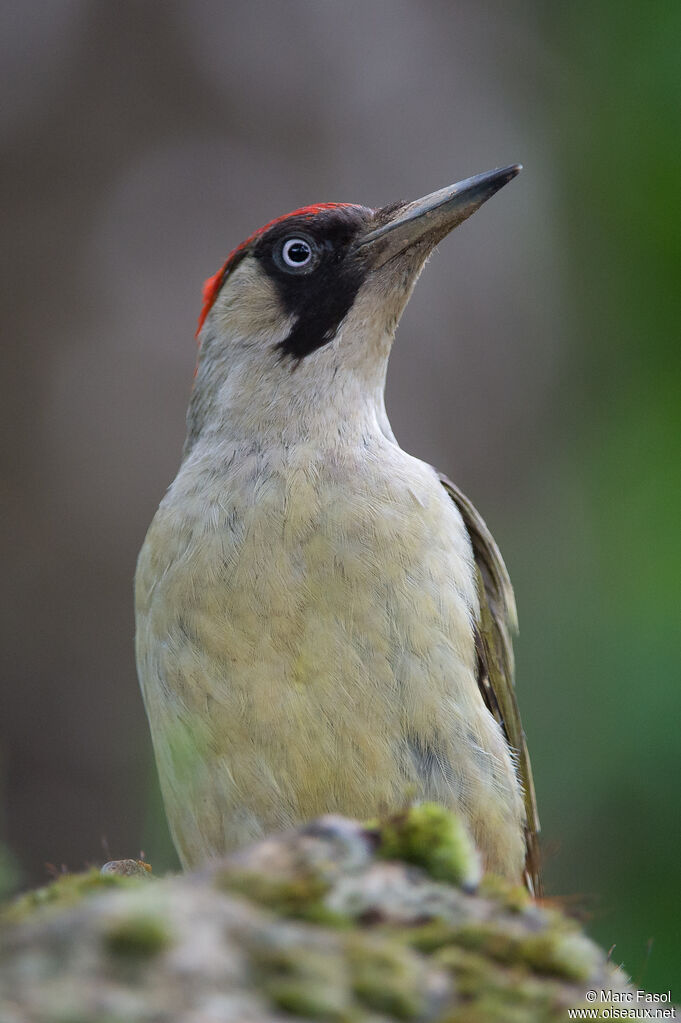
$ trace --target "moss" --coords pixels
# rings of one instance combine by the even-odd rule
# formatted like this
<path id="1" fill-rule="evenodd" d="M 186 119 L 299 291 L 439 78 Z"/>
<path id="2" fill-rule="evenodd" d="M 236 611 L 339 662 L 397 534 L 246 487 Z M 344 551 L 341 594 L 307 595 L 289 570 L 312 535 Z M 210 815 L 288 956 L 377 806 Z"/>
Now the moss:
<path id="1" fill-rule="evenodd" d="M 522 963 L 506 966 L 492 962 L 483 955 L 451 945 L 436 955 L 435 962 L 449 971 L 454 979 L 457 993 L 462 1004 L 446 1019 L 447 1023 L 467 1023 L 471 1021 L 520 1021 L 562 1021 L 566 1018 L 565 1005 L 560 996 L 560 983 L 537 978 L 530 973 L 527 965 Z"/>
<path id="2" fill-rule="evenodd" d="M 132 960 L 148 960 L 160 954 L 171 942 L 171 936 L 166 923 L 158 917 L 152 915 L 133 914 L 115 921 L 109 928 L 104 937 L 104 944 L 108 951 L 116 957 Z"/>
<path id="3" fill-rule="evenodd" d="M 7 922 L 19 922 L 28 918 L 36 911 L 45 907 L 62 908 L 73 906 L 92 893 L 118 888 L 130 888 L 144 882 L 138 879 L 111 874 L 102 875 L 98 869 L 94 868 L 89 871 L 77 874 L 64 874 L 49 884 L 20 896 L 1 909 L 0 919 Z"/>
<path id="4" fill-rule="evenodd" d="M 349 916 L 331 909 L 321 900 L 313 901 L 306 905 L 299 907 L 296 913 L 296 918 L 307 922 L 337 929 L 346 929 L 352 926 L 352 922 Z"/>
<path id="5" fill-rule="evenodd" d="M 337 897 L 337 876 L 326 861 L 317 869 L 302 856 L 289 855 L 289 848 L 272 873 L 248 868 L 249 859 L 221 868 L 212 881 L 207 871 L 185 888 L 189 905 L 196 882 L 240 895 L 272 912 L 241 906 L 241 911 L 252 914 L 253 924 L 239 933 L 239 948 L 248 955 L 251 967 L 243 984 L 266 995 L 274 1012 L 329 1023 L 358 1023 L 365 1020 L 430 1019 L 439 1012 L 438 1023 L 556 1023 L 566 1018 L 566 1008 L 585 980 L 595 988 L 607 969 L 602 953 L 558 912 L 535 905 L 522 888 L 490 875 L 479 884 L 479 897 L 464 895 L 410 872 L 351 864 L 340 878 L 350 877 L 348 902 L 356 896 L 358 922 L 327 908 L 330 890 Z M 174 957 L 155 961 L 175 938 L 169 922 L 171 913 L 179 930 L 186 925 L 165 897 L 168 886 L 149 889 L 150 898 L 131 896 L 97 901 L 92 917 L 102 929 L 97 951 L 107 977 L 117 984 L 128 977 L 141 980 L 145 963 L 154 962 L 152 977 L 163 975 Z M 469 883 L 477 868 L 477 858 L 456 816 L 437 806 L 423 805 L 375 827 L 381 858 L 417 864 L 439 881 Z M 15 901 L 4 913 L 11 919 L 23 919 L 42 907 L 68 908 L 88 895 L 150 882 L 93 870 L 86 874 L 68 875 Z M 271 914 L 302 920 L 319 927 L 284 924 Z M 90 906 L 64 916 L 88 920 Z M 78 1017 L 65 1014 L 59 1023 L 70 1023 Z M 388 901 L 395 885 L 395 907 Z"/>
<path id="6" fill-rule="evenodd" d="M 379 841 L 378 856 L 383 859 L 400 860 L 423 867 L 433 879 L 467 887 L 474 887 L 479 882 L 480 872 L 478 856 L 470 836 L 458 816 L 439 805 L 431 803 L 423 803 L 378 825 Z"/>
<path id="7" fill-rule="evenodd" d="M 460 946 L 486 954 L 495 960 L 506 964 L 521 963 L 538 973 L 555 976 L 574 981 L 586 981 L 597 965 L 599 953 L 587 939 L 567 926 L 555 926 L 540 933 L 527 936 L 520 936 L 503 930 L 492 924 L 467 924 L 455 930 L 451 940 Z"/>
<path id="8" fill-rule="evenodd" d="M 503 995 L 491 992 L 487 992 L 479 998 L 465 1003 L 444 1019 L 441 1023 L 529 1023 L 544 1023 L 566 1017 L 565 1011 L 562 1012 L 562 1017 L 550 1015 L 534 1006 L 525 1004 L 514 1004 Z"/>
<path id="9" fill-rule="evenodd" d="M 579 981 L 587 981 L 598 964 L 598 951 L 582 934 L 570 931 L 562 932 L 555 930 L 527 937 L 519 943 L 519 956 L 538 973 L 560 976 L 568 980 Z"/>
<path id="10" fill-rule="evenodd" d="M 352 1011 L 352 999 L 344 969 L 337 952 L 311 949 L 307 947 L 289 946 L 256 945 L 250 949 L 259 984 L 272 1003 L 279 1008 L 296 1015 L 334 1023 L 347 1023 L 355 1017 Z"/>
<path id="11" fill-rule="evenodd" d="M 477 893 L 484 897 L 490 897 L 508 911 L 519 913 L 532 904 L 532 900 L 527 890 L 521 885 L 512 883 L 494 874 L 486 874 L 481 882 Z"/>
<path id="12" fill-rule="evenodd" d="M 439 949 L 452 943 L 456 939 L 457 929 L 453 924 L 441 919 L 434 919 L 422 924 L 401 929 L 399 936 L 402 941 L 420 952 L 427 954 L 433 953 Z"/>
<path id="13" fill-rule="evenodd" d="M 468 998 L 472 997 L 494 985 L 499 987 L 498 976 L 501 968 L 480 954 L 454 946 L 449 946 L 438 953 L 435 957 L 435 962 L 446 969 L 456 978 L 457 992 L 462 996 Z"/>
<path id="14" fill-rule="evenodd" d="M 216 885 L 221 890 L 243 895 L 283 916 L 328 926 L 337 927 L 347 926 L 350 922 L 347 917 L 328 908 L 323 901 L 329 889 L 329 883 L 313 873 L 291 878 L 270 878 L 264 875 L 245 871 L 226 870 L 216 875 Z"/>
<path id="15" fill-rule="evenodd" d="M 370 940 L 354 934 L 346 946 L 353 990 L 358 999 L 370 1009 L 395 1016 L 400 1019 L 410 1019 L 422 1014 L 425 1007 L 425 965 L 407 949 L 394 941 Z"/>
<path id="16" fill-rule="evenodd" d="M 500 962 L 509 963 L 517 959 L 517 952 L 518 938 L 490 923 L 472 923 L 464 924 L 456 929 L 451 940 L 464 948 L 482 953 Z"/>

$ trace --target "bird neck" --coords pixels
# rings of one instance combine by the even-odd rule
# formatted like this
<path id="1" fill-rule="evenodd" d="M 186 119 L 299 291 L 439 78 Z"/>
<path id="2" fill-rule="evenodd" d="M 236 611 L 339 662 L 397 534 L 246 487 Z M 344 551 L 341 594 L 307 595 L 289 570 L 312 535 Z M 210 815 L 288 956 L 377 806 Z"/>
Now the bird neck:
<path id="1" fill-rule="evenodd" d="M 223 442 L 245 445 L 271 446 L 305 444 L 325 450 L 339 446 L 360 446 L 373 436 L 393 439 L 385 408 L 384 393 L 387 356 L 355 363 L 335 343 L 297 363 L 283 364 L 279 356 L 268 361 L 233 360 L 228 369 L 216 359 L 200 359 L 187 418 L 187 438 L 184 451 L 185 457 L 197 443 L 220 446 Z"/>

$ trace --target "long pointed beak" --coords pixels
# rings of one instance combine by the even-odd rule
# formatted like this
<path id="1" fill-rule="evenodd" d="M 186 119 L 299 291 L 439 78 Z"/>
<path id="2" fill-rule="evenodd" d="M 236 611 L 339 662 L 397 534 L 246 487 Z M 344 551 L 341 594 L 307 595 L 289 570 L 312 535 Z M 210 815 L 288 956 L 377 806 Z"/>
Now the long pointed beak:
<path id="1" fill-rule="evenodd" d="M 485 202 L 519 173 L 523 165 L 515 164 L 469 178 L 432 193 L 389 214 L 389 219 L 356 241 L 356 249 L 363 249 L 367 246 L 376 247 L 376 267 L 380 265 L 419 242 L 426 242 L 434 246 L 453 229 L 473 214 Z"/>

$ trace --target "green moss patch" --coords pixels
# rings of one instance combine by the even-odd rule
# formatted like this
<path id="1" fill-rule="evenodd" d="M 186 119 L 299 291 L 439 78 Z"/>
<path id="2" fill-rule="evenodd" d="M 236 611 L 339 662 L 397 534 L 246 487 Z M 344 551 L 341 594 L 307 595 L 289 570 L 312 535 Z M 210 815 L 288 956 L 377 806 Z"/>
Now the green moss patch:
<path id="1" fill-rule="evenodd" d="M 453 943 L 482 953 L 501 963 L 510 964 L 524 964 L 536 973 L 554 976 L 571 981 L 586 981 L 598 964 L 598 952 L 588 939 L 567 927 L 555 926 L 537 934 L 518 936 L 491 924 L 467 924 L 455 930 L 452 936 Z"/>
<path id="2" fill-rule="evenodd" d="M 403 861 L 423 868 L 433 879 L 460 886 L 473 887 L 479 882 L 480 872 L 478 856 L 471 838 L 459 817 L 438 804 L 424 803 L 379 824 L 378 829 L 380 842 L 377 855 L 382 859 Z"/>
<path id="3" fill-rule="evenodd" d="M 526 888 L 519 884 L 514 884 L 494 874 L 487 874 L 483 878 L 478 889 L 478 894 L 485 897 L 489 897 L 511 912 L 521 912 L 532 904 L 532 900 Z"/>
<path id="4" fill-rule="evenodd" d="M 352 999 L 341 959 L 335 950 L 313 949 L 296 945 L 282 946 L 265 943 L 251 948 L 252 961 L 255 968 L 259 984 L 274 1005 L 289 1013 L 331 1023 L 348 1023 L 355 1018 L 352 1013 Z"/>
<path id="5" fill-rule="evenodd" d="M 151 959 L 161 953 L 171 942 L 171 937 L 167 924 L 154 914 L 132 914 L 114 922 L 105 933 L 104 942 L 108 951 L 116 957 L 135 961 Z"/>
<path id="6" fill-rule="evenodd" d="M 403 1019 L 411 1019 L 422 1014 L 425 1007 L 425 968 L 423 962 L 408 949 L 393 941 L 368 939 L 360 935 L 354 935 L 347 942 L 347 958 L 351 973 L 352 988 L 356 996 L 367 1008 Z"/>
<path id="7" fill-rule="evenodd" d="M 329 883 L 314 873 L 310 873 L 292 878 L 270 878 L 258 873 L 230 869 L 219 873 L 216 877 L 216 885 L 221 890 L 243 895 L 263 906 L 283 916 L 333 927 L 349 925 L 348 918 L 327 908 L 323 900 L 329 890 Z"/>
<path id="8" fill-rule="evenodd" d="M 0 919 L 8 923 L 19 922 L 29 918 L 33 913 L 46 907 L 63 908 L 75 905 L 90 894 L 120 888 L 130 888 L 146 882 L 139 879 L 110 874 L 102 875 L 98 869 L 93 868 L 83 873 L 62 875 L 50 884 L 19 896 L 0 910 Z"/>

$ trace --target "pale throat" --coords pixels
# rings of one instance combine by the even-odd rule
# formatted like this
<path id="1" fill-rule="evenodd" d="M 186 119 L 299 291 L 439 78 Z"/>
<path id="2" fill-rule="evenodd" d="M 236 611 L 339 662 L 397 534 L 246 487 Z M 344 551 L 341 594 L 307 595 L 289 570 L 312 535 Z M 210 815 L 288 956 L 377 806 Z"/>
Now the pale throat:
<path id="1" fill-rule="evenodd" d="M 342 445 L 365 444 L 371 436 L 393 439 L 384 404 L 385 379 L 392 338 L 385 333 L 367 337 L 359 325 L 345 322 L 332 342 L 298 362 L 279 356 L 273 344 L 265 345 L 265 351 L 228 342 L 223 348 L 231 357 L 211 359 L 210 364 L 200 364 L 188 417 L 188 439 L 238 442 L 276 446 L 300 443 L 327 449 Z"/>

